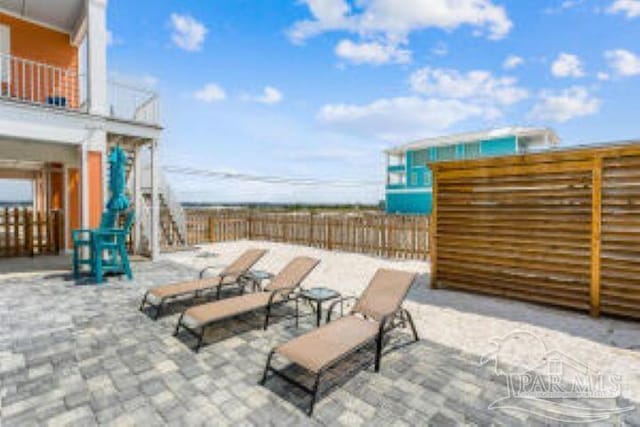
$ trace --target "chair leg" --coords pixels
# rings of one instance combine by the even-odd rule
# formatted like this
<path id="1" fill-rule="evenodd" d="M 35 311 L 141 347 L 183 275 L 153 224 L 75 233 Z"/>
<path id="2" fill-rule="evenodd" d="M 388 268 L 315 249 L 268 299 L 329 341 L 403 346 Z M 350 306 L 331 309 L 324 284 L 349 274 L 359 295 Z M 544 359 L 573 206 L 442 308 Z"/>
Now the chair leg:
<path id="1" fill-rule="evenodd" d="M 267 330 L 269 323 L 271 311 L 271 305 L 268 305 L 266 309 L 265 321 L 264 322 L 263 329 L 266 330 Z"/>
<path id="2" fill-rule="evenodd" d="M 268 372 L 270 366 L 271 360 L 275 352 L 275 350 L 271 350 L 268 356 L 267 360 L 262 379 L 261 378 L 260 384 L 263 385 L 266 383 Z"/>
<path id="3" fill-rule="evenodd" d="M 416 341 L 420 340 L 419 339 L 418 333 L 410 313 L 405 309 L 403 309 L 404 314 L 412 330 L 415 342 Z"/>
<path id="4" fill-rule="evenodd" d="M 312 392 L 312 396 L 310 406 L 308 412 L 308 416 L 312 416 L 314 408 L 316 402 L 319 389 L 319 387 L 321 372 L 320 372 L 316 374 L 316 376 Z"/>
<path id="5" fill-rule="evenodd" d="M 78 247 L 74 245 L 73 252 L 73 276 L 76 281 L 79 277 L 79 266 Z"/>
<path id="6" fill-rule="evenodd" d="M 124 272 L 129 280 L 132 280 L 132 271 L 131 271 L 129 259 L 125 243 L 123 238 L 119 238 L 119 245 L 120 259 Z"/>
<path id="7" fill-rule="evenodd" d="M 144 308 L 147 301 L 148 291 L 144 294 L 142 302 L 139 308 L 139 311 L 143 311 Z"/>
<path id="8" fill-rule="evenodd" d="M 199 335 L 197 343 L 195 348 L 194 349 L 195 352 L 198 353 L 202 345 L 205 332 L 205 328 L 203 326 L 201 329 L 201 334 Z"/>
<path id="9" fill-rule="evenodd" d="M 221 294 L 221 290 L 222 286 L 221 285 L 217 285 L 219 286 L 216 286 L 216 299 L 219 300 L 220 300 Z"/>
<path id="10" fill-rule="evenodd" d="M 382 351 L 383 337 L 384 333 L 384 329 L 385 328 L 381 327 L 377 337 L 376 344 L 375 365 L 375 372 L 378 373 L 380 369 L 380 364 Z"/>
<path id="11" fill-rule="evenodd" d="M 101 284 L 103 280 L 102 260 L 103 260 L 101 251 L 99 249 L 93 261 L 94 264 L 95 276 L 96 283 Z"/>
<path id="12" fill-rule="evenodd" d="M 177 324 L 173 335 L 176 336 L 178 335 L 180 326 L 181 326 L 183 318 L 185 314 L 185 312 L 183 312 L 180 316 Z"/>
<path id="13" fill-rule="evenodd" d="M 154 316 L 154 320 L 157 320 L 160 316 L 163 310 L 163 305 L 164 301 L 162 298 L 160 302 L 156 307 L 156 311 Z"/>

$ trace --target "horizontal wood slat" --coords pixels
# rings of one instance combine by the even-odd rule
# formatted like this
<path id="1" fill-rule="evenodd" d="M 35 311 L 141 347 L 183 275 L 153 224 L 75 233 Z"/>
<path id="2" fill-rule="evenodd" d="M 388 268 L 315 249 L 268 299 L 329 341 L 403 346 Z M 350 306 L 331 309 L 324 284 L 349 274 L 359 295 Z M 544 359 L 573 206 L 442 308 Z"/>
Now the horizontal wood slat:
<path id="1" fill-rule="evenodd" d="M 603 158 L 602 225 L 603 223 L 601 274 L 601 313 L 640 317 L 640 155 L 621 158 Z"/>
<path id="2" fill-rule="evenodd" d="M 436 287 L 445 287 L 590 311 L 595 315 L 600 313 L 640 318 L 640 144 L 522 155 L 498 158 L 431 164 L 434 175 L 434 205 L 432 247 L 432 284 Z"/>

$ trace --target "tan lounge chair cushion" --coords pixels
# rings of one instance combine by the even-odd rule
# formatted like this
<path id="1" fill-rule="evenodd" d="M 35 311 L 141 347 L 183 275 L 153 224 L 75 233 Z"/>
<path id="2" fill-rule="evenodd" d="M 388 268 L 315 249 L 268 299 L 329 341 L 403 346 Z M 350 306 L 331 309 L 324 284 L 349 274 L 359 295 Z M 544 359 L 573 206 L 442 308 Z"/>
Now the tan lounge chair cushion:
<path id="1" fill-rule="evenodd" d="M 416 273 L 387 269 L 378 269 L 356 304 L 353 310 L 370 317 L 380 322 L 383 316 L 392 314 L 400 307 L 417 275 Z"/>
<path id="2" fill-rule="evenodd" d="M 238 276 L 242 275 L 247 271 L 255 264 L 266 254 L 267 250 L 261 249 L 249 249 L 241 255 L 232 263 L 225 268 L 222 272 L 223 275 Z"/>
<path id="3" fill-rule="evenodd" d="M 265 292 L 259 292 L 230 298 L 196 306 L 190 308 L 185 311 L 184 321 L 188 326 L 197 327 L 213 322 L 267 307 L 271 293 Z M 277 296 L 273 301 L 280 301 L 283 297 Z"/>
<path id="4" fill-rule="evenodd" d="M 189 308 L 185 312 L 184 320 L 187 325 L 197 327 L 262 308 L 267 307 L 272 293 L 277 290 L 282 289 L 274 298 L 273 302 L 279 302 L 286 298 L 290 292 L 283 290 L 292 287 L 297 287 L 320 261 L 309 257 L 296 257 L 285 266 L 273 279 L 266 288 L 266 292 L 262 292 L 234 297 Z"/>
<path id="5" fill-rule="evenodd" d="M 377 336 L 379 326 L 377 322 L 369 321 L 352 315 L 338 319 L 288 342 L 276 348 L 276 352 L 284 356 L 291 361 L 307 369 L 312 372 L 317 373 L 323 368 L 330 365 L 342 356 Z"/>
<path id="6" fill-rule="evenodd" d="M 278 289 L 289 288 L 298 286 L 315 267 L 320 261 L 314 258 L 301 256 L 295 258 L 286 265 L 269 283 L 264 289 L 268 291 L 273 291 Z"/>
<path id="7" fill-rule="evenodd" d="M 195 292 L 199 290 L 215 287 L 221 285 L 220 275 L 201 279 L 170 284 L 154 288 L 149 291 L 149 295 L 160 299 L 179 296 Z M 222 282 L 222 284 L 230 284 L 235 282 L 238 278 L 252 267 L 267 251 L 260 249 L 249 249 L 242 254 L 232 263 L 223 270 L 221 274 L 225 276 Z"/>
<path id="8" fill-rule="evenodd" d="M 205 289 L 217 286 L 220 282 L 220 277 L 216 276 L 202 279 L 184 282 L 176 283 L 158 287 L 150 290 L 149 293 L 154 296 L 161 298 L 176 296 L 197 291 L 203 289 Z"/>

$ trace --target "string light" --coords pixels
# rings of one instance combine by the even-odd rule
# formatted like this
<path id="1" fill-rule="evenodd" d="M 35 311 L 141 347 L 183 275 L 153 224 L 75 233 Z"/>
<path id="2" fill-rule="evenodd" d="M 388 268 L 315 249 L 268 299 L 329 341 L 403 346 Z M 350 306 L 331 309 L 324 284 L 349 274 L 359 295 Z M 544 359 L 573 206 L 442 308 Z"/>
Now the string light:
<path id="1" fill-rule="evenodd" d="M 270 184 L 304 186 L 321 186 L 344 187 L 361 187 L 365 186 L 372 187 L 378 187 L 382 185 L 380 181 L 354 180 L 323 180 L 312 178 L 298 178 L 278 176 L 264 176 L 218 170 L 209 170 L 173 165 L 163 166 L 163 170 L 168 173 L 219 179 L 232 180 Z"/>

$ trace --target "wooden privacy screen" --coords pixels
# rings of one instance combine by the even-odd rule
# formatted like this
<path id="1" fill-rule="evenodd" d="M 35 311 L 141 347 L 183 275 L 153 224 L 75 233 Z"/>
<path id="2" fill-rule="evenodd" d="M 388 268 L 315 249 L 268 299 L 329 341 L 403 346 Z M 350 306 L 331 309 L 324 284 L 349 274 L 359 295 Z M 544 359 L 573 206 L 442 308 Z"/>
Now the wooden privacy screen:
<path id="1" fill-rule="evenodd" d="M 640 143 L 616 146 L 542 153 L 496 158 L 434 164 L 434 208 L 431 221 L 432 286 L 454 288 L 586 310 L 595 315 L 603 313 L 640 317 Z"/>

